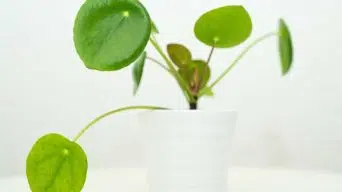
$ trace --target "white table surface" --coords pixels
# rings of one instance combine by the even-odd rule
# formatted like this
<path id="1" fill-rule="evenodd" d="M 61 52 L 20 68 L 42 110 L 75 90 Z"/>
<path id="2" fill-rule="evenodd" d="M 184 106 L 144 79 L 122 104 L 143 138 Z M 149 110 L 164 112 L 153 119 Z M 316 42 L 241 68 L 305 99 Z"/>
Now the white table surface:
<path id="1" fill-rule="evenodd" d="M 281 169 L 263 169 L 241 168 L 231 168 L 229 172 L 229 192 L 311 192 L 342 192 L 342 174 L 334 173 L 306 171 L 287 170 Z M 103 169 L 89 172 L 87 181 L 85 186 L 83 192 L 146 192 L 147 188 L 145 180 L 145 169 Z M 30 191 L 24 176 L 11 176 L 13 177 L 0 178 L 0 192 L 28 192 Z"/>

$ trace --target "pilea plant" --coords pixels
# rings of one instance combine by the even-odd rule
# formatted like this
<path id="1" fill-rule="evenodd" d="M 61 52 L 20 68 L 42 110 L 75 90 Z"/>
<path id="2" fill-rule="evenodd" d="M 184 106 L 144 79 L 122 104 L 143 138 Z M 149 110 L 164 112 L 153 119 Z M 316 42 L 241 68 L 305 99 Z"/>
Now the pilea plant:
<path id="1" fill-rule="evenodd" d="M 245 48 L 242 52 L 222 73 L 210 83 L 211 77 L 210 61 L 215 50 L 232 48 L 244 42 L 250 35 L 252 31 L 252 22 L 249 14 L 243 6 L 225 6 L 211 10 L 202 15 L 196 22 L 194 28 L 195 37 L 201 42 L 212 49 L 206 58 L 193 58 L 189 49 L 184 45 L 177 43 L 171 43 L 164 47 L 160 45 L 157 39 L 158 30 L 145 7 L 138 0 L 87 0 L 81 7 L 76 18 L 74 28 L 74 43 L 78 54 L 87 68 L 99 71 L 114 71 L 122 69 L 132 64 L 134 88 L 133 92 L 136 94 L 142 79 L 145 64 L 147 60 L 158 65 L 164 69 L 175 79 L 189 104 L 190 109 L 195 110 L 200 99 L 205 96 L 213 96 L 213 88 L 232 70 L 251 48 L 270 37 L 278 37 L 278 45 L 282 74 L 286 75 L 292 67 L 292 45 L 290 32 L 283 18 L 279 20 L 278 29 L 274 32 L 268 33 L 258 38 Z M 72 141 L 59 134 L 49 134 L 42 137 L 34 144 L 27 158 L 26 173 L 30 188 L 34 192 L 77 192 L 81 191 L 86 180 L 88 166 L 86 154 L 77 143 L 78 139 L 90 128 L 99 121 L 106 117 L 123 111 L 140 109 L 145 110 L 163 110 L 167 108 L 152 106 L 129 106 L 108 112 L 91 121 Z M 151 57 L 145 52 L 145 47 L 150 42 L 160 56 L 162 61 Z"/>

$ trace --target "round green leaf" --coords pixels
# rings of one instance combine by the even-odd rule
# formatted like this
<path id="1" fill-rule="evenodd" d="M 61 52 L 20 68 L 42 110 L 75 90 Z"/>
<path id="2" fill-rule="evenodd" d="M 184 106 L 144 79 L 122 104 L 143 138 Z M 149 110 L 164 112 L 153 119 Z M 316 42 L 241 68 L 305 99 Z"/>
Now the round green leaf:
<path id="1" fill-rule="evenodd" d="M 229 48 L 240 44 L 246 40 L 250 35 L 252 31 L 252 22 L 250 17 L 246 9 L 242 6 L 225 6 L 210 11 L 202 15 L 197 21 L 195 25 L 194 31 L 197 38 L 202 42 L 207 45 L 212 47 L 223 48 Z"/>
<path id="2" fill-rule="evenodd" d="M 287 25 L 283 19 L 280 19 L 279 22 L 279 32 L 278 30 L 279 36 L 279 51 L 281 62 L 282 71 L 283 75 L 286 75 L 290 70 L 292 65 L 293 59 L 293 48 L 291 34 L 289 29 Z"/>
<path id="3" fill-rule="evenodd" d="M 133 91 L 133 92 L 135 96 L 137 92 L 140 85 L 144 69 L 146 58 L 147 55 L 145 51 L 138 59 L 134 64 L 133 71 L 134 90 Z"/>
<path id="4" fill-rule="evenodd" d="M 148 13 L 142 4 L 135 0 L 87 0 L 80 9 L 75 20 L 74 31 L 74 41 L 77 52 L 87 68 L 102 71 L 112 71 L 121 69 L 127 66 L 136 60 L 144 50 L 148 42 L 151 32 L 151 21 Z"/>
<path id="5" fill-rule="evenodd" d="M 34 145 L 27 158 L 26 169 L 27 178 L 32 192 L 80 192 L 82 189 L 86 180 L 87 170 L 87 158 L 85 153 L 79 145 L 58 134 L 49 134 L 39 139 Z"/>
<path id="6" fill-rule="evenodd" d="M 168 44 L 167 47 L 167 51 L 169 56 L 173 63 L 179 67 L 179 68 L 183 68 L 187 66 L 191 61 L 192 57 L 191 53 L 184 45 L 178 44 Z"/>

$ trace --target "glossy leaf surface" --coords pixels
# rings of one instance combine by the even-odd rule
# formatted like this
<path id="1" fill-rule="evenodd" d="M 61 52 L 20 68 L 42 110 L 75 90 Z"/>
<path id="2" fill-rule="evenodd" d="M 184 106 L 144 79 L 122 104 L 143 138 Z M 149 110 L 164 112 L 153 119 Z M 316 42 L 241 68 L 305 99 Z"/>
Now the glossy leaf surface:
<path id="1" fill-rule="evenodd" d="M 137 59 L 143 52 L 148 42 L 151 32 L 151 21 L 148 13 L 142 4 L 135 0 L 87 0 L 80 9 L 75 20 L 74 31 L 74 41 L 77 52 L 87 68 L 102 71 L 112 71 L 121 69 L 129 65 Z"/>

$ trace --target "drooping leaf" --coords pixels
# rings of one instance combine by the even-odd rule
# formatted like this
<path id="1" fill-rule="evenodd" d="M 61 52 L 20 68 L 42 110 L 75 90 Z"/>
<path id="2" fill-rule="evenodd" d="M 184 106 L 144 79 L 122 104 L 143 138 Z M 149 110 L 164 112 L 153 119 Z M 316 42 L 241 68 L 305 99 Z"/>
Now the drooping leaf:
<path id="1" fill-rule="evenodd" d="M 250 17 L 246 9 L 242 6 L 225 6 L 210 11 L 202 15 L 197 21 L 195 25 L 194 31 L 197 38 L 203 43 L 209 46 L 219 48 L 229 48 L 240 44 L 246 40 L 250 35 L 252 31 L 252 22 Z"/>
<path id="2" fill-rule="evenodd" d="M 137 92 L 140 85 L 144 69 L 146 58 L 147 55 L 146 52 L 142 52 L 144 53 L 139 57 L 137 61 L 135 61 L 133 69 L 133 74 L 134 88 L 133 92 L 135 96 Z"/>
<path id="3" fill-rule="evenodd" d="M 200 94 L 204 96 L 213 97 L 214 96 L 214 92 L 213 91 L 210 87 L 207 86 L 203 88 L 200 92 Z"/>
<path id="4" fill-rule="evenodd" d="M 279 22 L 279 32 L 278 30 L 279 36 L 279 40 L 278 38 L 279 44 L 279 51 L 281 63 L 282 70 L 282 74 L 285 75 L 290 71 L 292 65 L 293 59 L 293 47 L 291 35 L 290 31 L 286 23 L 283 19 L 280 19 Z"/>
<path id="5" fill-rule="evenodd" d="M 152 20 L 151 23 L 152 27 L 151 25 L 152 29 L 152 33 L 158 34 L 159 32 L 159 31 L 156 25 Z"/>
<path id="6" fill-rule="evenodd" d="M 40 138 L 34 145 L 27 158 L 26 165 L 26 172 L 28 181 L 32 192 L 80 192 L 82 189 L 86 180 L 87 170 L 87 158 L 85 153 L 79 145 L 58 134 L 50 134 Z"/>
<path id="7" fill-rule="evenodd" d="M 192 56 L 190 51 L 184 45 L 178 44 L 168 44 L 167 47 L 167 51 L 169 56 L 173 63 L 179 67 L 180 68 L 185 68 L 191 62 Z"/>
<path id="8" fill-rule="evenodd" d="M 79 11 L 76 18 L 74 28 L 74 41 L 77 52 L 87 68 L 102 71 L 112 71 L 121 69 L 127 66 L 136 60 L 144 50 L 148 42 L 151 32 L 151 21 L 148 13 L 144 7 L 139 1 L 133 0 L 87 0 L 82 6 Z"/>

